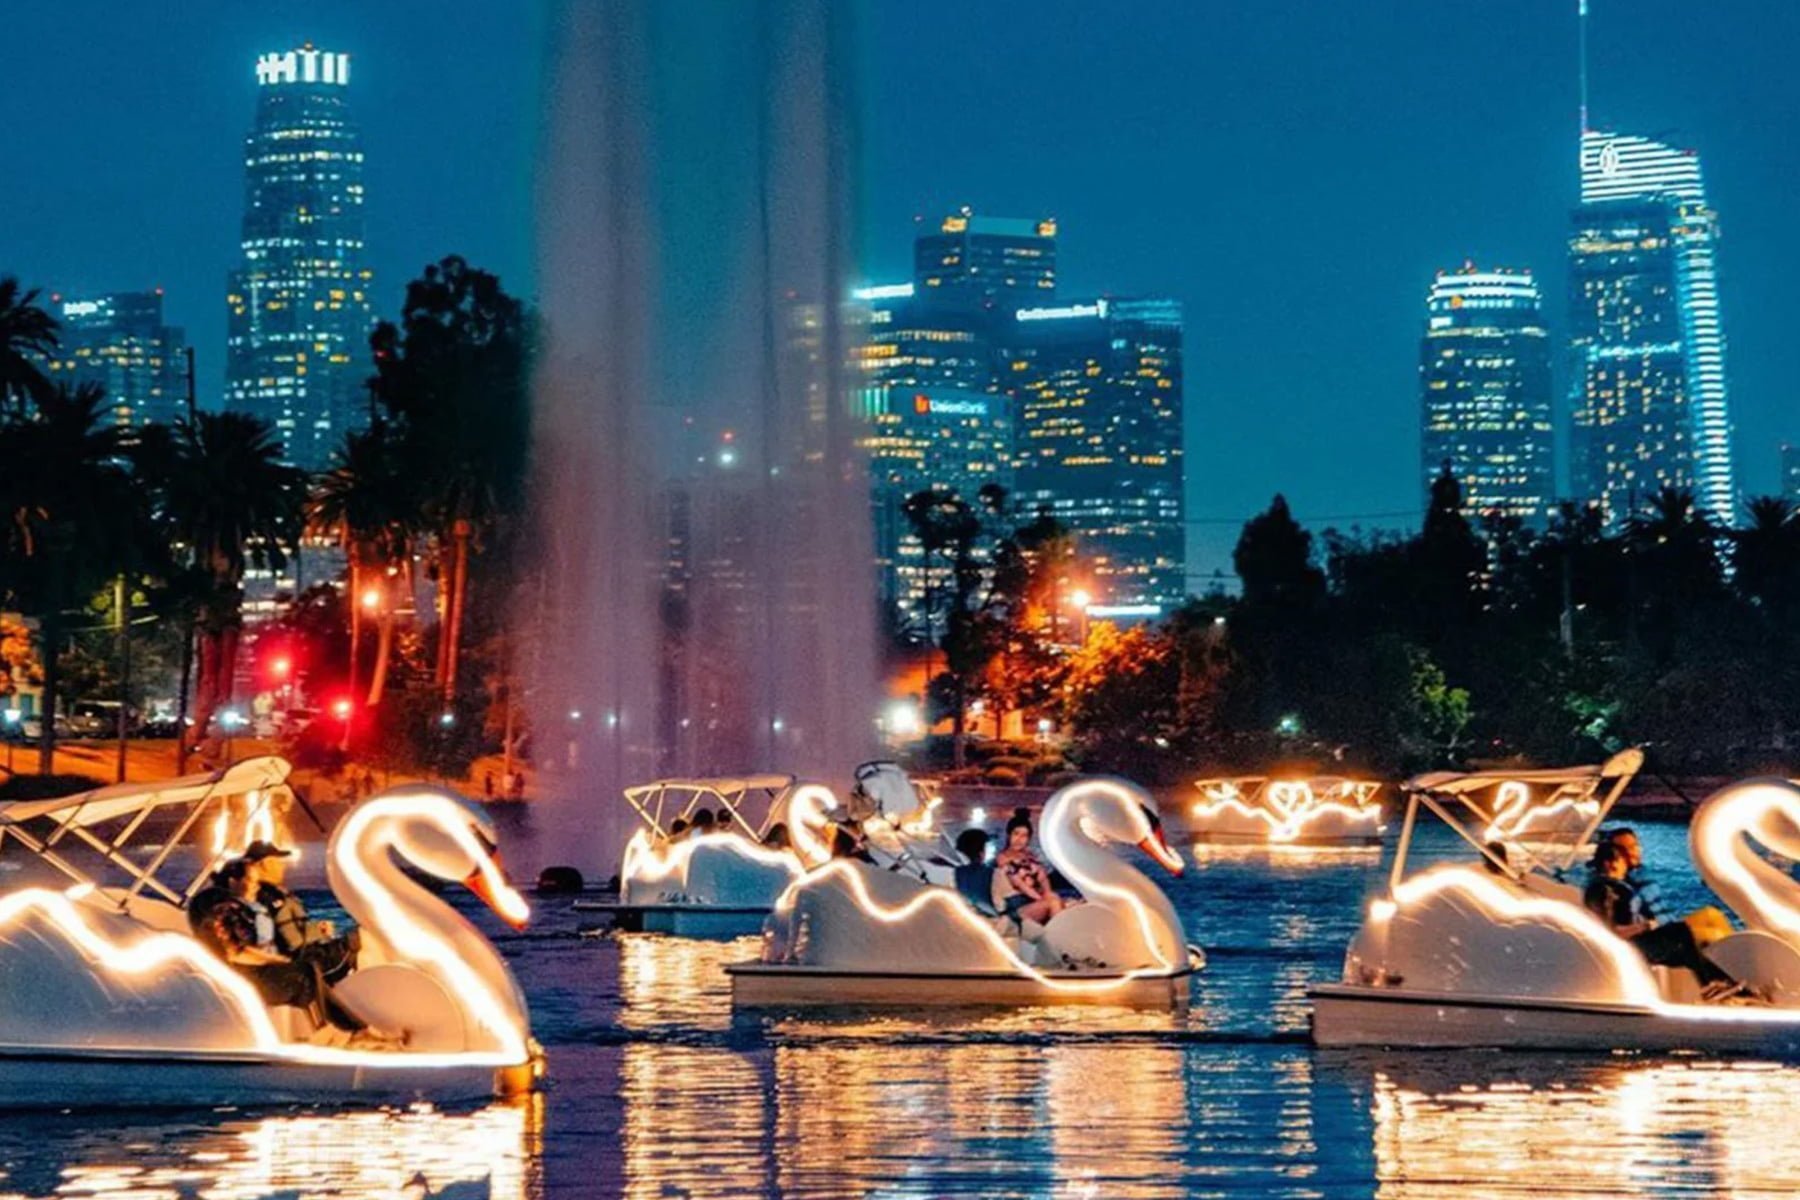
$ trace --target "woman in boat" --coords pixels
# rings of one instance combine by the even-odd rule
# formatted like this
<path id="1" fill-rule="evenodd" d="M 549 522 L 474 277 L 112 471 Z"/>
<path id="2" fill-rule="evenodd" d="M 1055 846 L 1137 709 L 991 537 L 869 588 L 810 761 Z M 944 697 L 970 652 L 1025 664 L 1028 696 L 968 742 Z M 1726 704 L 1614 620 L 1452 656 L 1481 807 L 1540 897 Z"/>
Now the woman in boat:
<path id="1" fill-rule="evenodd" d="M 1066 908 L 1066 901 L 1054 890 L 1048 869 L 1032 850 L 1033 825 L 1028 811 L 1023 807 L 1016 809 L 1006 828 L 1006 844 L 996 857 L 994 864 L 993 898 L 997 908 L 1018 920 L 1044 924 Z"/>
<path id="2" fill-rule="evenodd" d="M 1627 850 L 1615 841 L 1601 842 L 1593 858 L 1593 875 L 1583 895 L 1584 905 L 1602 919 L 1614 933 L 1631 942 L 1651 964 L 1690 969 L 1703 987 L 1702 999 L 1722 999 L 1741 990 L 1738 982 L 1702 952 L 1689 925 L 1681 919 L 1658 924 L 1645 908 L 1642 898 L 1627 878 L 1631 865 Z"/>

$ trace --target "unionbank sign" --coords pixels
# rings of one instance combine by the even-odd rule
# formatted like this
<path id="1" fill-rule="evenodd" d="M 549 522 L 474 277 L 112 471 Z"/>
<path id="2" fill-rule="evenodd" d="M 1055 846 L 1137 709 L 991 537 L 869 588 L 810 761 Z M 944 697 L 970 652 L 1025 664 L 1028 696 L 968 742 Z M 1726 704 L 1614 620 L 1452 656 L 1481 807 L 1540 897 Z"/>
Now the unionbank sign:
<path id="1" fill-rule="evenodd" d="M 984 417 L 988 415 L 988 405 L 986 400 L 976 398 L 964 399 L 954 399 L 931 396 L 925 393 L 916 393 L 913 398 L 913 407 L 916 414 L 943 416 L 969 416 Z"/>

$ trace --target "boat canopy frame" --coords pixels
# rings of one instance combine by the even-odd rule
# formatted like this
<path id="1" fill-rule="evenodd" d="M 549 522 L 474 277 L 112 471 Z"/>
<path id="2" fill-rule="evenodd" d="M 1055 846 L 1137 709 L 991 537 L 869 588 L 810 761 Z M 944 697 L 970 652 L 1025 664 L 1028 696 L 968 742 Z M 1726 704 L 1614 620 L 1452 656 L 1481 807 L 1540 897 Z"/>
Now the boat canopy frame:
<path id="1" fill-rule="evenodd" d="M 297 798 L 290 781 L 292 765 L 277 756 L 260 756 L 239 761 L 216 771 L 149 783 L 123 783 L 55 799 L 0 803 L 0 851 L 9 838 L 75 882 L 110 896 L 123 911 L 138 894 L 152 894 L 183 909 L 229 854 L 223 847 L 210 850 L 200 871 L 183 886 L 173 886 L 158 876 L 170 857 L 209 813 L 227 814 L 233 797 L 252 797 L 246 820 L 272 808 L 279 797 Z M 125 852 L 152 813 L 186 804 L 187 812 L 147 863 L 138 864 Z M 122 890 L 109 889 L 58 849 L 70 839 L 83 844 L 131 880 Z M 129 817 L 116 833 L 105 837 L 95 829 Z M 49 822 L 48 831 L 34 831 L 42 822 Z"/>
<path id="2" fill-rule="evenodd" d="M 1566 768 L 1510 771 L 1434 772 L 1415 776 L 1400 786 L 1408 802 L 1388 881 L 1390 896 L 1397 890 L 1403 879 L 1419 810 L 1422 805 L 1441 819 L 1486 862 L 1517 882 L 1538 870 L 1553 880 L 1575 863 L 1575 858 L 1598 830 L 1643 765 L 1643 750 L 1629 747 L 1597 765 Z M 1566 843 L 1560 863 L 1538 853 L 1524 840 L 1502 836 L 1491 838 L 1484 836 L 1495 815 L 1481 805 L 1478 797 L 1506 783 L 1552 785 L 1543 803 L 1594 800 L 1598 806 L 1577 835 Z M 1504 858 L 1496 856 L 1489 847 L 1497 841 L 1508 850 Z M 1539 839 L 1539 848 L 1558 843 Z"/>
<path id="3" fill-rule="evenodd" d="M 716 801 L 728 817 L 728 823 L 758 842 L 762 840 L 782 798 L 794 788 L 797 781 L 793 775 L 772 773 L 756 775 L 698 778 L 668 778 L 626 787 L 623 796 L 656 838 L 663 839 L 671 835 L 667 824 L 677 819 L 686 820 L 704 800 Z M 761 820 L 754 824 L 744 814 L 745 803 L 753 794 L 761 794 L 766 800 Z M 671 798 L 677 806 L 671 812 Z"/>

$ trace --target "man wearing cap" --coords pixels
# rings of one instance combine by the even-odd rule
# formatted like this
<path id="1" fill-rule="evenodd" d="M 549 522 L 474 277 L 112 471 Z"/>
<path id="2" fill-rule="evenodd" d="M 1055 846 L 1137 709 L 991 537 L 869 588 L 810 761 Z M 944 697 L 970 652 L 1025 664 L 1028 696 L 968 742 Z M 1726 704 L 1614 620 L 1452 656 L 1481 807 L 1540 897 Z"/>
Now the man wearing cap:
<path id="1" fill-rule="evenodd" d="M 335 935 L 332 925 L 325 921 L 310 921 L 303 903 L 285 888 L 286 866 L 293 853 L 260 839 L 251 843 L 240 858 L 248 872 L 258 918 L 258 941 L 291 958 L 317 963 L 328 983 L 338 983 L 355 968 L 361 939 L 355 929 L 342 936 Z M 268 920 L 266 938 L 263 920 Z"/>

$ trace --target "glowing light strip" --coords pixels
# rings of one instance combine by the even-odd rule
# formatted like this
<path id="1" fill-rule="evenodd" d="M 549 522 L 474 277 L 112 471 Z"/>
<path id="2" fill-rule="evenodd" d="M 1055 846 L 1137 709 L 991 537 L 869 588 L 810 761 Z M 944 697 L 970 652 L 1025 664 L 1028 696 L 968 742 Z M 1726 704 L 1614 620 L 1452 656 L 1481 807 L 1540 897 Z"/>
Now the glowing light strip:
<path id="1" fill-rule="evenodd" d="M 274 1028 L 267 1008 L 249 981 L 206 950 L 196 939 L 171 932 L 155 932 L 128 944 L 115 943 L 91 928 L 70 897 L 44 888 L 29 888 L 0 898 L 0 926 L 15 924 L 34 911 L 46 917 L 90 962 L 105 972 L 127 977 L 148 974 L 163 966 L 185 964 L 198 972 L 238 1009 L 251 1034 L 252 1044 L 231 1049 L 256 1052 L 267 1057 L 317 1065 L 348 1065 L 372 1067 L 496 1067 L 513 1065 L 524 1060 L 493 1052 L 431 1053 L 351 1050 L 283 1042 Z M 173 1057 L 184 1051 L 168 1050 Z"/>
<path id="2" fill-rule="evenodd" d="M 1776 926 L 1772 931 L 1800 951 L 1800 914 L 1791 898 L 1776 896 L 1738 856 L 1736 842 L 1749 830 L 1763 830 L 1766 817 L 1777 814 L 1800 827 L 1800 791 L 1786 783 L 1766 781 L 1736 785 L 1704 803 L 1691 825 L 1694 856 L 1703 876 L 1714 891 L 1726 897 L 1733 887 L 1747 898 L 1754 913 L 1737 913 L 1754 927 L 1765 924 Z M 1793 847 L 1770 845 L 1770 849 L 1780 852 Z M 1759 840 L 1769 841 L 1770 834 L 1759 832 Z"/>
<path id="3" fill-rule="evenodd" d="M 423 821 L 434 826 L 475 863 L 489 894 L 504 918 L 521 923 L 530 916 L 529 906 L 508 883 L 491 856 L 468 828 L 468 818 L 459 804 L 444 797 L 429 794 L 383 796 L 365 802 L 344 818 L 346 826 L 333 841 L 338 848 L 337 865 L 350 886 L 367 897 L 380 898 L 385 892 L 355 851 L 375 822 Z M 524 1031 L 517 1026 L 490 987 L 448 943 L 413 920 L 406 919 L 396 904 L 371 904 L 371 917 L 381 936 L 406 958 L 434 963 L 453 985 L 452 997 L 469 1007 L 471 1014 L 499 1040 L 505 1062 L 525 1063 L 530 1056 Z M 403 843 L 395 847 L 404 855 Z"/>
<path id="4" fill-rule="evenodd" d="M 1046 853 L 1085 897 L 1095 893 L 1120 899 L 1131 906 L 1145 943 L 1164 971 L 1174 971 L 1175 965 L 1164 958 L 1158 950 L 1150 913 L 1133 892 L 1094 880 L 1075 868 L 1073 858 L 1061 842 L 1067 830 L 1079 826 L 1079 820 L 1061 820 L 1063 811 L 1073 807 L 1089 793 L 1098 793 L 1111 798 L 1126 812 L 1128 820 L 1138 827 L 1139 843 L 1147 842 L 1162 852 L 1154 854 L 1169 869 L 1179 875 L 1182 864 L 1166 846 L 1160 833 L 1145 817 L 1145 808 L 1154 804 L 1147 795 L 1103 780 L 1095 780 L 1073 785 L 1054 797 L 1047 806 L 1040 835 Z M 1125 870 L 1142 880 L 1145 886 L 1155 889 L 1156 885 L 1124 863 Z M 1185 940 L 1178 930 L 1176 943 L 1184 946 Z"/>
<path id="5" fill-rule="evenodd" d="M 1387 923 L 1399 908 L 1420 903 L 1446 891 L 1460 891 L 1498 919 L 1522 922 L 1538 921 L 1559 927 L 1608 959 L 1616 967 L 1629 995 L 1626 1001 L 1662 1016 L 1719 1023 L 1800 1027 L 1800 1011 L 1673 1003 L 1662 999 L 1659 986 L 1640 952 L 1583 907 L 1548 897 L 1523 897 L 1508 891 L 1466 867 L 1445 866 L 1421 874 L 1393 889 L 1393 901 L 1375 901 L 1370 908 L 1371 920 Z"/>
<path id="6" fill-rule="evenodd" d="M 828 820 L 828 815 L 838 808 L 837 798 L 829 788 L 816 784 L 807 784 L 796 788 L 789 800 L 788 807 L 790 840 L 804 864 L 814 866 L 830 861 L 831 849 L 818 835 L 817 830 L 822 829 Z"/>
<path id="7" fill-rule="evenodd" d="M 856 863 L 836 859 L 790 885 L 777 900 L 774 911 L 785 915 L 791 912 L 801 889 L 819 886 L 834 877 L 843 878 L 862 912 L 883 924 L 902 924 L 933 904 L 943 908 L 984 939 L 1019 974 L 1057 991 L 1098 993 L 1117 989 L 1138 979 L 1169 976 L 1188 964 L 1170 964 L 1158 951 L 1149 912 L 1134 893 L 1101 884 L 1070 869 L 1070 863 L 1052 834 L 1060 834 L 1063 821 L 1052 822 L 1047 810 L 1042 834 L 1047 855 L 1086 895 L 1090 888 L 1094 893 L 1123 899 L 1133 908 L 1146 943 L 1159 966 L 1130 969 L 1117 978 L 1105 980 L 1057 979 L 1024 962 L 986 919 L 982 918 L 957 892 L 929 884 L 913 897 L 896 907 L 888 907 L 871 895 Z M 1136 810 L 1141 801 L 1120 787 L 1100 780 L 1075 787 L 1112 792 Z M 1146 838 L 1155 833 L 1137 810 L 1134 818 L 1143 824 Z"/>
<path id="8" fill-rule="evenodd" d="M 632 882 L 655 883 L 677 876 L 684 876 L 693 853 L 701 846 L 720 848 L 764 865 L 783 868 L 796 877 L 805 870 L 792 853 L 759 845 L 733 831 L 688 837 L 661 850 L 655 847 L 647 830 L 639 829 L 628 842 L 622 865 L 622 879 Z"/>
<path id="9" fill-rule="evenodd" d="M 1500 784 L 1496 792 L 1495 816 L 1483 831 L 1483 840 L 1519 841 L 1529 832 L 1532 825 L 1540 825 L 1563 812 L 1572 812 L 1582 817 L 1584 824 L 1599 811 L 1599 803 L 1587 796 L 1570 797 L 1532 808 L 1532 796 L 1529 786 L 1520 781 L 1507 781 Z"/>
<path id="10" fill-rule="evenodd" d="M 1380 785 L 1347 780 L 1337 786 L 1338 795 L 1358 797 L 1354 803 L 1317 799 L 1310 781 L 1296 780 L 1268 781 L 1260 791 L 1264 807 L 1254 807 L 1243 799 L 1238 785 L 1231 781 L 1201 781 L 1197 785 L 1212 803 L 1197 803 L 1190 808 L 1190 816 L 1201 821 L 1211 820 L 1228 811 L 1235 812 L 1247 820 L 1264 822 L 1269 828 L 1268 839 L 1277 842 L 1293 841 L 1302 835 L 1306 826 L 1319 817 L 1330 814 L 1340 815 L 1354 822 L 1374 825 L 1373 833 L 1382 830 L 1380 807 L 1369 800 Z"/>

